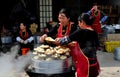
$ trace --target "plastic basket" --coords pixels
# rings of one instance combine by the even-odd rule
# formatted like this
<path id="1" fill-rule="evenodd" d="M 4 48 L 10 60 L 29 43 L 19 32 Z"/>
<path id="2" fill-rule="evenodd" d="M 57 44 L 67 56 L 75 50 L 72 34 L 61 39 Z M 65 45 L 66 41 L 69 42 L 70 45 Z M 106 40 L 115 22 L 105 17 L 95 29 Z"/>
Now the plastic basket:
<path id="1" fill-rule="evenodd" d="M 120 41 L 109 41 L 111 42 L 107 42 L 103 43 L 105 44 L 105 50 L 108 52 L 114 52 L 114 50 L 116 47 L 120 47 Z"/>

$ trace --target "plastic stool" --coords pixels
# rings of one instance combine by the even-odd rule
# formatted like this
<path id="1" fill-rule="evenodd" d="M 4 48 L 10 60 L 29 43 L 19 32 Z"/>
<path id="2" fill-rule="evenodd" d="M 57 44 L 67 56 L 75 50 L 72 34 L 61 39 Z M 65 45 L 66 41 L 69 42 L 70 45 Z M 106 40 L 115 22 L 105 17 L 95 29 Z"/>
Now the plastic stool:
<path id="1" fill-rule="evenodd" d="M 30 49 L 31 48 L 22 48 L 21 51 L 22 51 L 22 55 L 26 55 L 27 53 Z"/>

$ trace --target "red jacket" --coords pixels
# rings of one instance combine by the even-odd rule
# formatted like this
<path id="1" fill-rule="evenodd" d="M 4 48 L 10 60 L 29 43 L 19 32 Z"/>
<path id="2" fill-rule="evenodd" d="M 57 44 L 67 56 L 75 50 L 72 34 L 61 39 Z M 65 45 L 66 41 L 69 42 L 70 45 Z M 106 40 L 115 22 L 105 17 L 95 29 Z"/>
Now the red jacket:
<path id="1" fill-rule="evenodd" d="M 100 20 L 100 10 L 97 11 L 97 15 L 95 12 L 95 10 L 91 10 L 92 12 L 92 16 L 96 17 L 95 18 L 95 20 L 94 20 L 92 28 L 99 34 L 103 33 L 102 32 L 102 30 Z"/>

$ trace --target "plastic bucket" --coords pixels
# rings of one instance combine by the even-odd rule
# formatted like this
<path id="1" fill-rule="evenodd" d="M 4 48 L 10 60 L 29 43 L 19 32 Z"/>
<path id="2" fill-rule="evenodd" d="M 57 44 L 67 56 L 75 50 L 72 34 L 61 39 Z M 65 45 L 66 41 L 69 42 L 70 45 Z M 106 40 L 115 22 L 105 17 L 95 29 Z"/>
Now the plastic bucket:
<path id="1" fill-rule="evenodd" d="M 2 44 L 7 44 L 12 43 L 12 37 L 8 36 L 3 36 L 5 37 L 1 37 Z"/>
<path id="2" fill-rule="evenodd" d="M 120 62 L 120 47 L 116 47 L 114 50 L 114 58 L 115 60 L 119 60 Z"/>

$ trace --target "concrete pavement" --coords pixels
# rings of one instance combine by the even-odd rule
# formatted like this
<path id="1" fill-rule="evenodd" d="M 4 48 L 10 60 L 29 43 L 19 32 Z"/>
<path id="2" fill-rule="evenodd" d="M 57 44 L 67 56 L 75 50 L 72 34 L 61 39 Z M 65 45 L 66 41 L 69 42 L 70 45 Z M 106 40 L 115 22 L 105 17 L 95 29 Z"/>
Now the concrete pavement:
<path id="1" fill-rule="evenodd" d="M 98 60 L 100 64 L 101 72 L 99 76 L 97 77 L 120 77 L 120 61 L 114 59 L 114 53 L 111 53 L 100 51 L 97 52 L 98 58 Z"/>
<path id="2" fill-rule="evenodd" d="M 101 51 L 99 51 L 97 52 L 98 60 L 100 64 L 101 73 L 100 74 L 98 77 L 120 77 L 120 61 L 114 59 L 114 53 L 103 52 L 105 51 L 103 50 Z M 29 77 L 25 74 L 26 75 L 21 77 Z M 40 45 L 35 45 L 35 47 L 38 46 Z M 5 48 L 6 48 L 6 47 L 5 46 Z"/>

